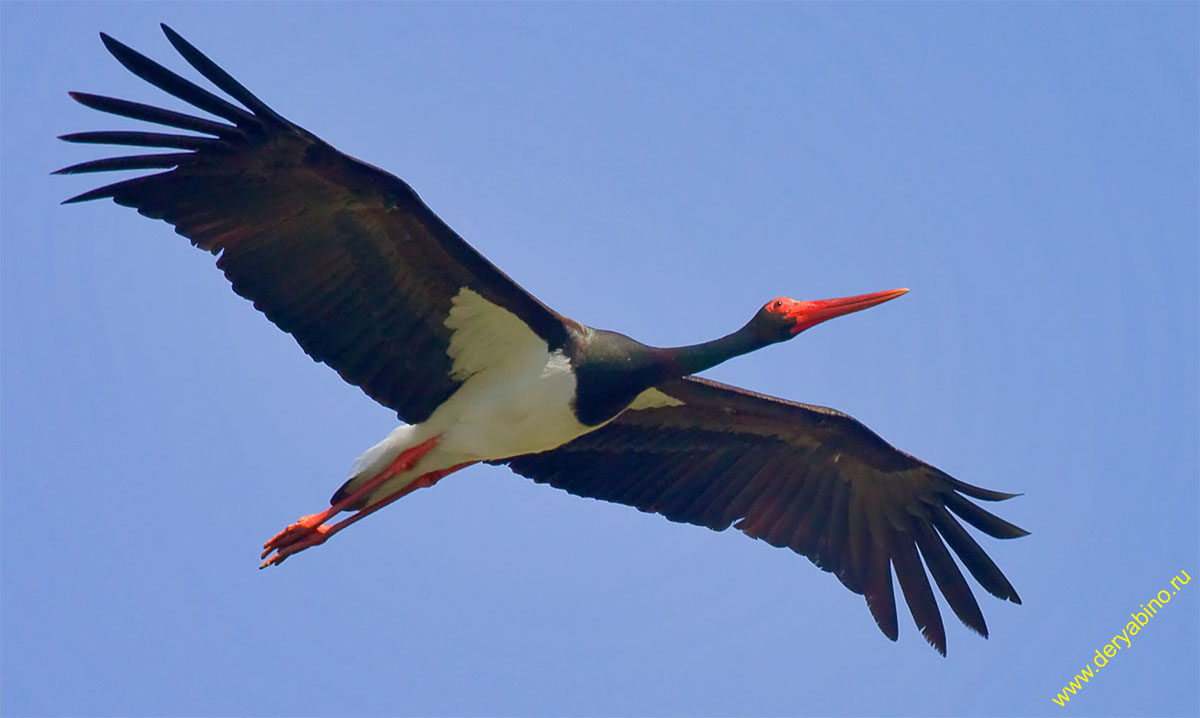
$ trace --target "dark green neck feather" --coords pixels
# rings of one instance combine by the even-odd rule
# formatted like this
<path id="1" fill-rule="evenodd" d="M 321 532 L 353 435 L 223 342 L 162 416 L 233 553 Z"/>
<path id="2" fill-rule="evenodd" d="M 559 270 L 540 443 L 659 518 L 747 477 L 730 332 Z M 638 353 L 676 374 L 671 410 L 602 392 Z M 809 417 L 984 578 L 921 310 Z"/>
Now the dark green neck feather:
<path id="1" fill-rule="evenodd" d="M 619 333 L 582 328 L 566 349 L 575 371 L 577 382 L 574 412 L 582 423 L 591 427 L 605 422 L 627 407 L 638 394 L 662 381 L 704 371 L 729 359 L 749 352 L 771 343 L 753 322 L 722 338 L 700 344 L 671 348 L 649 347 Z"/>
<path id="2" fill-rule="evenodd" d="M 658 350 L 665 357 L 673 377 L 678 377 L 698 373 L 718 365 L 734 357 L 751 352 L 768 344 L 755 329 L 753 323 L 749 323 L 738 330 L 721 338 L 698 344 Z"/>

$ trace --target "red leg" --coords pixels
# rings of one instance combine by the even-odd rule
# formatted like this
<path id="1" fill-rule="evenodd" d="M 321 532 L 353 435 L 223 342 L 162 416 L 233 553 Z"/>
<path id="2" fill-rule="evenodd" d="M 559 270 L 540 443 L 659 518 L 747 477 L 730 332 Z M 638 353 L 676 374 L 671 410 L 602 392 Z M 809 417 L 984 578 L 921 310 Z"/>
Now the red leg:
<path id="1" fill-rule="evenodd" d="M 260 565 L 260 569 L 268 566 L 281 564 L 289 556 L 312 546 L 319 545 L 336 533 L 418 489 L 431 486 L 446 475 L 477 462 L 467 462 L 449 468 L 428 473 L 421 476 L 408 485 L 385 498 L 357 512 L 351 516 L 330 526 L 317 523 L 301 537 L 277 546 L 270 545 L 275 539 L 270 542 L 261 556 L 265 559 Z M 274 556 L 267 557 L 272 551 L 276 552 Z M 298 524 L 293 524 L 285 533 Z"/>
<path id="2" fill-rule="evenodd" d="M 449 468 L 428 473 L 418 478 L 412 483 L 378 502 L 327 528 L 325 538 L 345 528 L 416 490 L 433 486 L 439 480 L 452 473 L 476 462 L 467 462 Z"/>
<path id="3" fill-rule="evenodd" d="M 288 554 L 325 542 L 329 535 L 329 527 L 323 526 L 324 522 L 373 492 L 386 481 L 403 472 L 412 469 L 418 461 L 422 458 L 440 442 L 439 435 L 402 452 L 382 471 L 357 490 L 337 502 L 321 513 L 304 516 L 277 534 L 264 544 L 263 559 L 273 551 L 286 549 L 302 543 Z"/>

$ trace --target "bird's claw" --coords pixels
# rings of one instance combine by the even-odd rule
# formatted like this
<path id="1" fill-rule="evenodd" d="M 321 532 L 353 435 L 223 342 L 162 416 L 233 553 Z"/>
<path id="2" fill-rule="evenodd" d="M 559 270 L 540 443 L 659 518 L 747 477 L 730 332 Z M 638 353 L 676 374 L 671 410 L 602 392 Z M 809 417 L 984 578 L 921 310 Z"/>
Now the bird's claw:
<path id="1" fill-rule="evenodd" d="M 280 532 L 265 544 L 260 558 L 266 559 L 260 564 L 259 569 L 280 564 L 289 556 L 305 549 L 323 543 L 328 537 L 330 527 L 319 522 L 323 515 L 315 514 L 303 517 Z"/>

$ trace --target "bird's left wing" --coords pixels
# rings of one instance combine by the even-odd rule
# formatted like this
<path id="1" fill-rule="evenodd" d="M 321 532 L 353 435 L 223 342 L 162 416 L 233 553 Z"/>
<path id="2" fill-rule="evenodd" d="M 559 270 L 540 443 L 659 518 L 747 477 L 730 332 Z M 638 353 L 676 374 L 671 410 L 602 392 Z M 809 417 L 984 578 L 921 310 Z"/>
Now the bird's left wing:
<path id="1" fill-rule="evenodd" d="M 68 202 L 110 198 L 149 217 L 166 220 L 199 247 L 220 255 L 217 263 L 238 293 L 249 299 L 277 325 L 294 336 L 304 350 L 410 423 L 424 421 L 465 379 L 451 359 L 452 323 L 471 321 L 467 315 L 482 316 L 480 322 L 510 326 L 513 315 L 553 348 L 566 341 L 563 319 L 518 286 L 439 219 L 403 180 L 348 156 L 275 112 L 166 25 L 162 27 L 170 42 L 189 64 L 241 106 L 202 88 L 106 35 L 101 36 L 107 49 L 131 72 L 162 90 L 219 119 L 211 119 L 120 99 L 83 93 L 70 93 L 81 104 L 107 113 L 183 130 L 190 134 L 135 131 L 82 132 L 61 137 L 66 141 L 170 150 L 88 161 L 58 171 L 67 174 L 117 170 L 167 170 L 107 185 L 72 198 Z M 477 335 L 490 327 L 471 325 Z"/>
<path id="2" fill-rule="evenodd" d="M 1005 539 L 1026 535 L 1025 531 L 985 511 L 963 496 L 996 502 L 1014 496 L 971 486 L 893 447 L 856 420 L 835 410 L 786 401 L 694 377 L 660 383 L 652 409 L 628 410 L 603 427 L 551 451 L 515 457 L 506 461 L 515 472 L 578 495 L 629 505 L 677 521 L 723 530 L 733 525 L 747 535 L 802 553 L 864 598 L 883 633 L 893 640 L 899 635 L 890 568 L 894 568 L 916 624 L 936 650 L 945 655 L 945 630 L 921 557 L 954 613 L 969 627 L 986 637 L 988 630 L 979 606 L 946 545 L 984 588 L 997 597 L 1021 603 L 1013 586 L 954 516 L 992 536 Z"/>

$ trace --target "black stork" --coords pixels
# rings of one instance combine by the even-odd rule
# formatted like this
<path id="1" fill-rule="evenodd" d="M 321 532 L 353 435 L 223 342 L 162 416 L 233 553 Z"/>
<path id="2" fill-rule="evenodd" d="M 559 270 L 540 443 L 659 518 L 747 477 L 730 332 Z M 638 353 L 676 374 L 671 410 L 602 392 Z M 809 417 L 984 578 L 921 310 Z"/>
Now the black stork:
<path id="1" fill-rule="evenodd" d="M 958 618 L 986 638 L 985 618 L 947 545 L 983 588 L 998 598 L 1021 603 L 1011 583 L 956 518 L 1000 539 L 1028 533 L 967 500 L 999 501 L 1015 496 L 967 484 L 889 445 L 862 424 L 839 411 L 779 399 L 692 376 L 729 359 L 793 337 L 818 323 L 897 298 L 905 289 L 821 301 L 770 300 L 741 328 L 712 342 L 661 349 L 563 317 L 522 289 L 441 221 L 403 180 L 347 155 L 279 115 L 165 24 L 166 38 L 190 65 L 240 106 L 189 81 L 105 34 L 102 43 L 124 68 L 218 120 L 94 94 L 70 93 L 75 100 L 95 110 L 190 132 L 102 131 L 64 135 L 66 141 L 169 150 L 83 162 L 57 171 L 66 174 L 119 170 L 164 170 L 84 192 L 65 203 L 107 198 L 172 225 L 195 245 L 214 254 L 233 289 L 294 338 L 311 358 L 325 363 L 406 422 L 361 456 L 325 511 L 302 518 L 265 543 L 262 567 L 277 564 L 422 486 L 476 462 L 507 465 L 519 474 L 581 496 L 614 502 L 719 531 L 733 525 L 747 535 L 801 553 L 866 599 L 870 612 L 887 638 L 898 638 L 892 567 L 919 630 L 943 656 L 946 635 L 926 567 Z M 326 523 L 346 511 L 355 512 L 338 523 Z"/>

